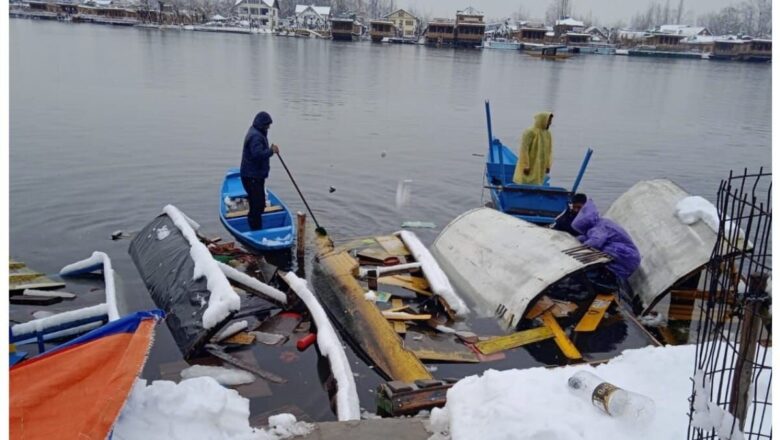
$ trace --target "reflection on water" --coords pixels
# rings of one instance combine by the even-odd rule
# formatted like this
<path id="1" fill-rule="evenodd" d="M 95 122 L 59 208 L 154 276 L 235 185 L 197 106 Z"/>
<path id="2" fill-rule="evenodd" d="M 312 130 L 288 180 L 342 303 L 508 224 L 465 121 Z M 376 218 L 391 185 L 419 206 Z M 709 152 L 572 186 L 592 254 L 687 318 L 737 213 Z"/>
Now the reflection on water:
<path id="1" fill-rule="evenodd" d="M 770 166 L 771 67 L 764 65 L 583 55 L 552 64 L 508 51 L 474 51 L 224 34 L 130 29 L 11 19 L 10 30 L 10 255 L 48 274 L 99 249 L 108 252 L 122 277 L 130 308 L 147 308 L 153 305 L 127 253 L 128 240 L 110 241 L 110 233 L 118 229 L 132 234 L 172 203 L 203 225 L 204 230 L 227 237 L 218 220 L 218 193 L 225 170 L 238 165 L 244 134 L 257 110 L 269 110 L 275 121 L 270 133 L 322 224 L 337 238 L 395 231 L 403 221 L 431 221 L 441 228 L 462 211 L 482 205 L 483 158 L 472 156 L 487 149 L 482 100 L 491 99 L 494 134 L 511 147 L 537 110 L 555 112 L 553 182 L 570 186 L 587 146 L 596 150 L 582 187 L 602 209 L 639 179 L 670 177 L 690 192 L 713 199 L 719 181 L 732 168 Z M 273 389 L 275 399 L 285 395 L 319 419 L 333 416 L 315 412 L 324 406 L 306 382 L 316 376 L 313 349 L 299 356 L 300 381 L 293 392 Z M 153 365 L 178 360 L 179 354 L 166 328 L 161 326 L 145 375 L 157 377 Z M 269 184 L 295 211 L 304 209 L 278 162 L 273 160 Z M 394 204 L 397 181 L 414 179 L 412 197 L 398 210 Z M 361 400 L 372 406 L 373 394 L 360 382 Z M 376 380 L 374 371 L 355 363 L 358 375 Z M 421 240 L 430 243 L 439 230 L 418 230 Z M 253 414 L 271 409 L 253 399 Z"/>

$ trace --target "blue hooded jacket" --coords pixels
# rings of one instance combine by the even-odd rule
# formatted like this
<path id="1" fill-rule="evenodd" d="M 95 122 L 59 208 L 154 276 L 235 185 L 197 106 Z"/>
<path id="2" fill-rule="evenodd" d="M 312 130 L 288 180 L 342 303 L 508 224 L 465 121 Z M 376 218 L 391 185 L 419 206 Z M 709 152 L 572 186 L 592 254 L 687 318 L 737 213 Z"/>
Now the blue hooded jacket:
<path id="1" fill-rule="evenodd" d="M 267 139 L 267 128 L 272 122 L 271 116 L 266 112 L 260 112 L 255 117 L 252 125 L 246 134 L 243 149 L 240 173 L 242 177 L 259 178 L 264 179 L 268 177 L 270 166 L 270 158 L 273 154 Z"/>
<path id="2" fill-rule="evenodd" d="M 582 234 L 577 238 L 583 243 L 607 254 L 614 260 L 606 266 L 617 276 L 625 280 L 639 267 L 641 259 L 640 253 L 627 232 L 615 222 L 600 217 L 596 207 L 592 200 L 588 200 L 572 223 L 573 229 Z"/>

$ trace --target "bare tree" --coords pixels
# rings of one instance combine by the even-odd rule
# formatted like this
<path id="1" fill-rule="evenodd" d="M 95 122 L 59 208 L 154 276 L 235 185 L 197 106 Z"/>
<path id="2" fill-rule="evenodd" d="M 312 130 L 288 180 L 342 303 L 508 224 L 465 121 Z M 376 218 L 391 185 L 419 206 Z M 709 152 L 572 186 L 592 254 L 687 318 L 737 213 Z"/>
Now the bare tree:
<path id="1" fill-rule="evenodd" d="M 665 5 L 663 9 L 661 22 L 663 23 L 661 24 L 669 24 L 669 21 L 671 17 L 670 14 L 670 0 L 666 0 Z"/>
<path id="2" fill-rule="evenodd" d="M 677 8 L 675 12 L 676 12 L 676 24 L 682 24 L 682 20 L 684 12 L 684 0 L 680 0 Z"/>
<path id="3" fill-rule="evenodd" d="M 519 22 L 519 21 L 523 21 L 528 19 L 529 18 L 529 14 L 527 10 L 524 6 L 520 5 L 512 15 L 512 19 Z"/>
<path id="4" fill-rule="evenodd" d="M 545 20 L 546 22 L 554 25 L 555 21 L 568 16 L 572 16 L 572 4 L 571 0 L 553 0 L 548 6 L 545 15 Z"/>

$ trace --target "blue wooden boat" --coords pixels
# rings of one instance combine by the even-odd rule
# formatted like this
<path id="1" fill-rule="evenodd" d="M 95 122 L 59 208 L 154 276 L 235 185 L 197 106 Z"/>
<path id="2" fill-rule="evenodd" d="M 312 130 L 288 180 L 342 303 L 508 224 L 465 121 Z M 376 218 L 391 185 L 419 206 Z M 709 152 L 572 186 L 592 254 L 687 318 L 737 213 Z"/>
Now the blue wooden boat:
<path id="1" fill-rule="evenodd" d="M 486 188 L 490 189 L 492 207 L 500 211 L 539 225 L 547 225 L 553 223 L 556 217 L 567 209 L 569 201 L 578 188 L 592 154 L 593 150 L 588 148 L 577 177 L 571 191 L 563 187 L 551 186 L 548 179 L 541 185 L 516 184 L 512 181 L 517 161 L 517 155 L 497 138 L 493 138 L 489 101 L 485 103 L 489 142 L 489 151 L 487 156 L 485 173 L 486 179 Z"/>
<path id="2" fill-rule="evenodd" d="M 247 216 L 248 208 L 247 194 L 240 179 L 240 172 L 238 168 L 233 168 L 228 170 L 222 186 L 220 201 L 220 220 L 227 230 L 241 243 L 252 250 L 261 251 L 268 251 L 286 249 L 291 247 L 295 241 L 296 232 L 291 213 L 289 209 L 272 191 L 267 189 L 267 199 L 268 203 L 262 217 L 263 229 L 253 231 L 249 229 Z"/>

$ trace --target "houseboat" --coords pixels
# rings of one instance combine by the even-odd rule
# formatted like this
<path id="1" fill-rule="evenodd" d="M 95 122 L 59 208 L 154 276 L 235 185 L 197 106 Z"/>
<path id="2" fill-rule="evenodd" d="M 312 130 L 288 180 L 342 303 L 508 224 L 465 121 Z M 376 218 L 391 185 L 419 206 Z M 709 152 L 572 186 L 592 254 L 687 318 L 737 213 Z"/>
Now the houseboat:
<path id="1" fill-rule="evenodd" d="M 340 41 L 358 41 L 362 34 L 362 24 L 353 17 L 342 17 L 338 18 L 330 18 L 332 39 Z"/>
<path id="2" fill-rule="evenodd" d="M 485 33 L 485 24 L 483 20 L 483 14 L 470 7 L 456 13 L 455 44 L 462 47 L 477 47 L 482 45 L 482 41 Z"/>
<path id="3" fill-rule="evenodd" d="M 139 23 L 138 17 L 136 11 L 123 8 L 111 7 L 79 5 L 77 14 L 73 15 L 72 21 L 77 22 L 131 26 L 135 25 Z"/>
<path id="4" fill-rule="evenodd" d="M 370 20 L 370 33 L 371 41 L 377 43 L 382 42 L 386 38 L 391 38 L 396 36 L 396 31 L 395 26 L 392 21 L 382 20 Z"/>
<path id="5" fill-rule="evenodd" d="M 523 43 L 516 41 L 509 40 L 505 38 L 497 38 L 485 40 L 482 47 L 488 49 L 511 50 L 522 50 L 523 47 Z"/>
<path id="6" fill-rule="evenodd" d="M 772 45 L 771 40 L 765 39 L 727 39 L 715 41 L 710 59 L 719 60 L 747 61 L 752 62 L 764 62 L 771 61 L 771 53 Z"/>
<path id="7" fill-rule="evenodd" d="M 450 46 L 455 44 L 455 29 L 456 25 L 454 20 L 450 19 L 435 18 L 429 24 L 425 36 L 425 41 L 426 45 L 437 46 Z"/>

